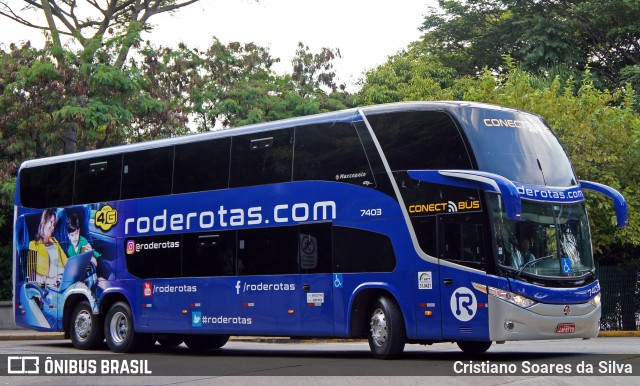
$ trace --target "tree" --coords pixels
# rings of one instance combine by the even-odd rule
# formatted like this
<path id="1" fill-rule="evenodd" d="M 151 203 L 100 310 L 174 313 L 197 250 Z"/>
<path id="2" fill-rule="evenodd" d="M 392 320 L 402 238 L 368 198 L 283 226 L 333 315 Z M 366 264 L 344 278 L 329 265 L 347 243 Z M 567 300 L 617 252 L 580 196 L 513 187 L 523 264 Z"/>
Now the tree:
<path id="1" fill-rule="evenodd" d="M 405 51 L 389 57 L 386 63 L 365 73 L 365 77 L 361 84 L 361 89 L 357 96 L 360 104 L 376 104 L 396 102 L 407 100 L 436 100 L 455 99 L 448 90 L 454 83 L 457 72 L 452 68 L 446 66 L 439 59 L 432 55 L 422 55 L 414 46 Z"/>
<path id="2" fill-rule="evenodd" d="M 154 15 L 170 12 L 194 3 L 199 0 L 108 0 L 104 2 L 89 0 L 82 1 L 52 0 L 28 0 L 16 1 L 0 0 L 0 15 L 27 26 L 45 31 L 50 34 L 50 54 L 56 61 L 62 73 L 73 72 L 76 66 L 80 70 L 77 85 L 88 84 L 88 77 L 94 77 L 94 84 L 97 79 L 117 81 L 120 77 L 116 71 L 124 69 L 127 57 L 132 47 L 139 45 L 141 31 L 150 29 L 147 21 Z M 58 117 L 64 120 L 59 124 L 65 128 L 60 137 L 64 143 L 63 152 L 68 153 L 76 151 L 79 137 L 85 130 L 84 123 L 69 118 L 77 117 L 79 111 L 91 109 L 95 112 L 108 110 L 113 112 L 119 110 L 119 106 L 108 106 L 108 99 L 87 101 L 88 105 L 84 107 L 81 100 L 72 97 L 66 109 Z M 67 63 L 68 58 L 63 47 L 62 36 L 66 36 L 81 47 L 80 55 L 74 57 L 75 63 Z M 41 18 L 37 15 L 42 15 L 46 23 L 40 23 Z"/>
<path id="3" fill-rule="evenodd" d="M 476 0 L 458 1 L 439 0 L 439 7 L 431 9 L 422 26 L 423 35 L 420 47 L 424 53 L 435 55 L 446 65 L 455 69 L 462 75 L 479 74 L 485 66 L 493 71 L 504 72 L 502 55 L 507 54 L 526 69 L 542 75 L 549 67 L 565 66 L 569 70 L 581 72 L 589 66 L 605 86 L 611 88 L 624 87 L 619 81 L 619 75 L 625 67 L 640 64 L 640 24 L 636 23 L 640 16 L 640 3 L 635 0 L 542 0 L 538 1 L 520 0 Z"/>
<path id="4" fill-rule="evenodd" d="M 61 36 L 67 36 L 82 46 L 85 51 L 86 58 L 90 58 L 95 51 L 104 43 L 107 36 L 124 37 L 113 65 L 118 68 L 122 68 L 126 60 L 129 51 L 136 42 L 137 37 L 141 31 L 149 29 L 148 20 L 155 15 L 168 12 L 173 12 L 178 9 L 194 3 L 200 0 L 109 0 L 101 2 L 90 0 L 81 1 L 49 0 L 27 0 L 17 1 L 1 0 L 0 5 L 0 14 L 14 21 L 29 27 L 42 30 L 50 33 L 54 49 L 54 56 L 59 59 L 63 59 Z M 38 17 L 33 17 L 39 13 L 43 16 L 46 23 L 40 23 Z"/>
<path id="5" fill-rule="evenodd" d="M 350 96 L 343 85 L 336 84 L 331 62 L 336 55 L 333 49 L 323 48 L 319 54 L 312 54 L 302 43 L 292 63 L 293 74 L 277 75 L 271 66 L 280 59 L 272 57 L 266 48 L 250 43 L 232 42 L 226 45 L 214 38 L 210 47 L 205 51 L 192 50 L 183 45 L 175 50 L 164 48 L 157 49 L 147 45 L 141 52 L 145 56 L 141 69 L 154 84 L 154 89 L 161 94 L 157 95 L 164 103 L 174 104 L 181 107 L 183 113 L 193 118 L 196 130 L 205 131 L 232 126 L 238 126 L 347 108 L 351 105 Z"/>

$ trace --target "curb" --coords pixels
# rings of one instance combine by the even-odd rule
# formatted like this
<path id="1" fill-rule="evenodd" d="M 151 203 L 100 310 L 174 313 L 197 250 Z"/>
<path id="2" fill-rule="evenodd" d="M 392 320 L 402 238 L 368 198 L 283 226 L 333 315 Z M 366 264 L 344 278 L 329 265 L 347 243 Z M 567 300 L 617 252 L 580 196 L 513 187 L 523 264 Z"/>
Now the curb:
<path id="1" fill-rule="evenodd" d="M 34 332 L 29 334 L 21 333 L 8 333 L 0 333 L 0 341 L 15 341 L 38 340 L 64 340 L 64 333 L 60 332 L 48 333 L 40 333 Z"/>
<path id="2" fill-rule="evenodd" d="M 598 337 L 640 337 L 640 331 L 600 331 Z"/>
<path id="3" fill-rule="evenodd" d="M 278 337 L 237 336 L 232 336 L 229 341 L 242 342 L 265 343 L 343 343 L 366 342 L 366 339 L 324 338 L 300 338 Z M 23 333 L 13 333 L 5 331 L 0 333 L 0 341 L 15 341 L 38 340 L 64 340 L 64 333 L 60 332 L 29 332 L 25 333 L 20 330 Z M 601 331 L 598 336 L 599 338 L 618 337 L 640 337 L 640 331 Z"/>

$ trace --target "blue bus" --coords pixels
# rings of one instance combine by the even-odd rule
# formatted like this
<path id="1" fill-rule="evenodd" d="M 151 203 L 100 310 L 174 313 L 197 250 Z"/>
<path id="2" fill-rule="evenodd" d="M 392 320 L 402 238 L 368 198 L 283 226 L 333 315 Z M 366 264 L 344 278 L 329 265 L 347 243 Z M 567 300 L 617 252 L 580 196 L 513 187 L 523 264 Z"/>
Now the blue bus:
<path id="1" fill-rule="evenodd" d="M 91 349 L 104 340 L 113 352 L 143 350 L 156 342 L 169 346 L 185 343 L 192 350 L 221 348 L 231 335 L 311 337 L 367 338 L 374 357 L 388 358 L 400 355 L 407 343 L 456 342 L 464 352 L 483 353 L 495 342 L 542 339 L 596 338 L 602 309 L 583 190 L 594 190 L 613 199 L 619 227 L 627 225 L 626 201 L 617 191 L 601 184 L 578 180 L 563 148 L 543 118 L 523 111 L 486 104 L 459 102 L 411 102 L 360 108 L 218 131 L 27 161 L 20 166 L 15 194 L 13 286 L 16 324 L 40 331 L 63 331 L 78 349 Z"/>

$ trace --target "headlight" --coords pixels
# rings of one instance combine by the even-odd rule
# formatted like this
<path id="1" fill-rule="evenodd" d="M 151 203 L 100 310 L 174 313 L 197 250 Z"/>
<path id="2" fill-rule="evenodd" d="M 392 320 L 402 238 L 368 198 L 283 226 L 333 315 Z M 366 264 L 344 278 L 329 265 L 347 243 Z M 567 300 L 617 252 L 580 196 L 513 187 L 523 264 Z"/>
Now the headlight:
<path id="1" fill-rule="evenodd" d="M 488 293 L 493 296 L 500 299 L 511 303 L 523 308 L 527 308 L 532 306 L 537 303 L 529 298 L 507 291 L 491 287 L 488 287 Z"/>
<path id="2" fill-rule="evenodd" d="M 596 296 L 589 300 L 589 303 L 592 305 L 597 308 L 600 304 L 601 298 L 601 294 L 597 294 Z"/>

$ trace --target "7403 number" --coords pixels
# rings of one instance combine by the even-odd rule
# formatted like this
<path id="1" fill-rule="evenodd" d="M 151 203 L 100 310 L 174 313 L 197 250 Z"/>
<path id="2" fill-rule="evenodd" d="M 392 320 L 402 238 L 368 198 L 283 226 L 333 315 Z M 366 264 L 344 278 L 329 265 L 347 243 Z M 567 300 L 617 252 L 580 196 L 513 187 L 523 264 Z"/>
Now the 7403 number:
<path id="1" fill-rule="evenodd" d="M 379 209 L 361 209 L 361 216 L 381 216 L 382 214 L 382 209 L 378 208 Z"/>

